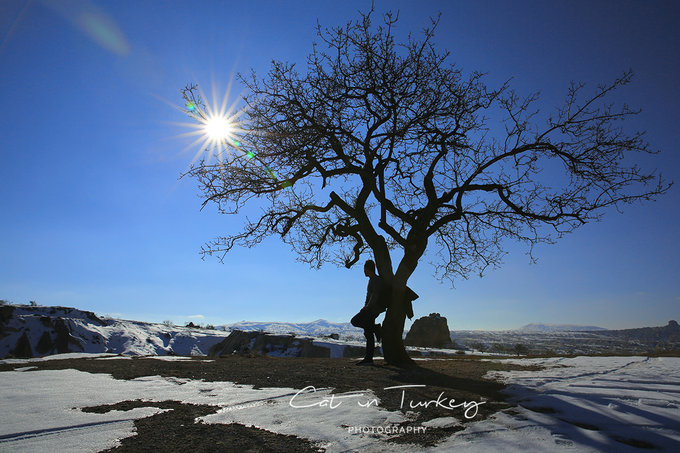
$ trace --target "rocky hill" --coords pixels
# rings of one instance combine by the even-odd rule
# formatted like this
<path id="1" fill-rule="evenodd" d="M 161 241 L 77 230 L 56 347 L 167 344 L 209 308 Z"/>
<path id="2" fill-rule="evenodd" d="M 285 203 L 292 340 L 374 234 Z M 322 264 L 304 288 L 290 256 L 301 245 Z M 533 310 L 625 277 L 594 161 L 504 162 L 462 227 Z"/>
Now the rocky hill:
<path id="1" fill-rule="evenodd" d="M 196 329 L 175 326 L 101 318 L 90 312 L 66 307 L 48 307 L 17 305 L 1 305 L 0 310 L 0 358 L 11 357 L 37 357 L 67 352 L 110 353 L 134 355 L 206 355 L 210 347 L 228 337 L 228 332 Z"/>

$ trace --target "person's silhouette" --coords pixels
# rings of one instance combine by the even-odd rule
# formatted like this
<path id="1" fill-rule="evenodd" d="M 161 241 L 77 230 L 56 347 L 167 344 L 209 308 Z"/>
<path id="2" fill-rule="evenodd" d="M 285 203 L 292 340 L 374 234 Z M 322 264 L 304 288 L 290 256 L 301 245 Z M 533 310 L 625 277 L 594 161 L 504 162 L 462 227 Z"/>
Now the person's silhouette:
<path id="1" fill-rule="evenodd" d="M 383 310 L 381 308 L 381 292 L 383 289 L 383 280 L 375 271 L 375 263 L 371 260 L 367 260 L 364 266 L 364 273 L 369 279 L 367 290 L 366 300 L 363 308 L 351 320 L 351 324 L 364 330 L 364 335 L 366 339 L 366 353 L 364 359 L 356 364 L 359 365 L 372 365 L 375 346 L 374 335 L 378 342 L 381 340 L 381 325 L 374 322 L 376 318 Z"/>

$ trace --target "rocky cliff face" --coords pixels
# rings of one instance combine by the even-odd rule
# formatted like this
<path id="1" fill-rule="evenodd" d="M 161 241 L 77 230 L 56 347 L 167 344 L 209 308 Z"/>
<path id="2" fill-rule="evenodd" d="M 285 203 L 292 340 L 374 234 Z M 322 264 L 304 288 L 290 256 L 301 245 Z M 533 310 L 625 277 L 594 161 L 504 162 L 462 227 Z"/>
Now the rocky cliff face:
<path id="1" fill-rule="evenodd" d="M 51 307 L 11 306 L 7 305 L 0 307 L 0 357 L 10 356 L 24 358 L 71 352 L 83 352 L 85 348 L 84 339 L 73 336 L 74 326 L 78 321 L 99 326 L 105 326 L 104 322 L 93 313 L 66 307 Z M 102 343 L 101 335 L 93 334 L 91 338 L 87 338 L 87 342 Z"/>
<path id="2" fill-rule="evenodd" d="M 446 318 L 437 313 L 432 313 L 429 315 L 418 319 L 414 322 L 406 336 L 405 340 L 405 344 L 409 346 L 414 346 L 440 348 L 451 347 L 452 345 L 449 329 Z"/>

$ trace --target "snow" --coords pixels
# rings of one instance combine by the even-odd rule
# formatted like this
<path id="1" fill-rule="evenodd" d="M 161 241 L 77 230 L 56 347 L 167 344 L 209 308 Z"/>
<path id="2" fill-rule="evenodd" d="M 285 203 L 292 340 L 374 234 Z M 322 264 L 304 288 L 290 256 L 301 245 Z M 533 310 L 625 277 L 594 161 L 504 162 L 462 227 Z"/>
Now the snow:
<path id="1" fill-rule="evenodd" d="M 26 452 L 41 451 L 97 451 L 116 446 L 119 439 L 133 434 L 133 421 L 138 418 L 144 418 L 159 412 L 157 408 L 140 408 L 125 412 L 111 412 L 107 414 L 92 414 L 73 409 L 102 404 L 110 404 L 127 399 L 127 390 L 131 385 L 123 381 L 117 381 L 106 375 L 94 375 L 73 370 L 54 371 L 17 371 L 0 373 L 2 382 L 2 390 L 0 394 L 0 405 L 3 415 L 3 421 L 0 425 L 0 451 Z"/>
<path id="2" fill-rule="evenodd" d="M 77 359 L 86 358 L 94 358 L 103 360 L 106 359 L 131 358 L 132 357 L 122 357 L 118 355 L 110 353 L 95 354 L 91 353 L 66 353 L 62 354 L 58 354 L 42 357 L 36 357 L 28 359 L 6 359 L 0 360 L 0 364 L 16 364 L 36 362 L 40 362 L 50 360 Z"/>
<path id="3" fill-rule="evenodd" d="M 354 326 L 347 322 L 343 323 L 335 323 L 320 319 L 315 321 L 304 323 L 278 322 L 262 322 L 244 321 L 227 325 L 221 327 L 227 330 L 256 331 L 266 332 L 276 334 L 294 334 L 300 336 L 321 336 L 336 333 L 345 338 L 350 338 L 363 339 L 363 330 Z"/>
<path id="4" fill-rule="evenodd" d="M 454 417 L 442 417 L 427 421 L 422 423 L 422 427 L 423 426 L 430 428 L 445 428 L 457 426 L 461 426 L 461 421 Z"/>
<path id="5" fill-rule="evenodd" d="M 149 359 L 165 361 L 190 361 L 194 359 L 192 357 L 180 356 L 148 356 L 146 357 L 141 357 L 141 359 Z M 214 362 L 214 360 L 201 360 L 201 363 L 205 363 Z M 124 357 L 127 358 L 132 358 L 130 357 Z"/>
<path id="6" fill-rule="evenodd" d="M 34 355 L 39 355 L 35 349 L 44 333 L 54 337 L 55 331 L 53 325 L 46 321 L 59 319 L 63 321 L 73 341 L 69 345 L 69 350 L 74 352 L 95 353 L 112 353 L 138 356 L 175 354 L 185 356 L 205 356 L 212 346 L 224 340 L 230 333 L 222 330 L 211 330 L 141 322 L 111 319 L 98 319 L 94 314 L 73 308 L 59 307 L 33 307 L 17 305 L 13 307 L 12 316 L 4 329 L 6 335 L 0 338 L 0 357 L 6 357 L 14 348 L 22 334 L 26 333 Z"/>
<path id="7" fill-rule="evenodd" d="M 140 408 L 130 411 L 99 414 L 81 412 L 80 408 L 129 400 L 161 401 L 172 400 L 217 406 L 218 412 L 201 418 L 206 423 L 237 423 L 256 426 L 273 432 L 296 435 L 316 441 L 329 452 L 353 451 L 436 452 L 441 451 L 472 452 L 487 451 L 524 452 L 528 451 L 629 452 L 640 450 L 628 444 L 654 447 L 659 451 L 676 451 L 680 441 L 680 358 L 610 357 L 577 357 L 572 358 L 522 359 L 501 360 L 506 363 L 546 367 L 537 371 L 490 372 L 489 376 L 507 383 L 511 401 L 519 405 L 497 413 L 485 420 L 465 423 L 465 428 L 431 448 L 385 442 L 395 424 L 415 425 L 412 414 L 383 410 L 372 389 L 357 389 L 353 392 L 335 394 L 332 389 L 253 388 L 228 382 L 210 382 L 154 376 L 125 381 L 101 374 L 92 374 L 74 370 L 37 370 L 31 365 L 35 360 L 14 360 L 4 362 L 21 365 L 22 371 L 0 372 L 0 409 L 4 418 L 0 428 L 0 451 L 95 451 L 114 446 L 120 439 L 134 434 L 133 420 L 160 412 L 155 408 Z M 452 411 L 452 415 L 422 423 L 425 429 L 458 425 L 464 416 L 462 411 Z"/>
<path id="8" fill-rule="evenodd" d="M 367 408 L 359 406 L 360 403 L 366 403 L 377 398 L 369 389 L 341 394 L 333 394 L 331 389 L 309 389 L 303 393 L 296 391 L 281 394 L 281 397 L 249 404 L 242 404 L 235 408 L 225 408 L 216 414 L 206 416 L 200 419 L 207 423 L 238 423 L 246 425 L 252 425 L 278 433 L 295 435 L 319 442 L 328 452 L 364 449 L 373 443 L 371 439 L 352 434 L 348 429 L 348 425 L 357 426 L 384 426 L 405 421 L 406 417 L 401 413 L 382 410 L 373 405 Z"/>
<path id="9" fill-rule="evenodd" d="M 507 360 L 511 363 L 547 366 L 543 371 L 494 372 L 489 375 L 510 385 L 507 391 L 512 397 L 511 401 L 519 403 L 518 414 L 505 428 L 518 430 L 511 425 L 518 420 L 524 420 L 525 425 L 538 425 L 549 429 L 556 439 L 563 439 L 555 445 L 576 446 L 580 449 L 596 451 L 638 451 L 627 444 L 649 445 L 675 452 L 680 444 L 680 358 L 610 357 L 577 357 L 573 358 L 563 358 Z"/>
<path id="10" fill-rule="evenodd" d="M 209 348 L 228 337 L 228 332 L 213 330 L 205 330 L 130 321 L 112 320 L 110 325 L 100 326 L 90 324 L 78 326 L 84 330 L 88 329 L 101 335 L 108 350 L 117 353 L 133 355 L 165 355 L 171 352 L 178 355 L 197 356 L 207 355 Z"/>
<path id="11" fill-rule="evenodd" d="M 128 380 L 116 380 L 107 375 L 86 373 L 74 370 L 41 370 L 37 371 L 14 371 L 0 373 L 3 384 L 0 390 L 0 407 L 7 422 L 0 425 L 0 451 L 41 451 L 49 449 L 60 451 L 96 451 L 115 446 L 118 439 L 133 435 L 133 420 L 159 413 L 156 408 L 142 408 L 126 412 L 113 411 L 107 414 L 83 413 L 80 408 L 137 399 L 152 401 L 176 400 L 188 403 L 217 405 L 221 409 L 217 415 L 204 417 L 206 422 L 213 423 L 236 421 L 248 425 L 277 427 L 274 431 L 300 435 L 337 445 L 360 446 L 366 442 L 348 433 L 338 420 L 375 425 L 403 421 L 405 416 L 373 407 L 359 412 L 355 405 L 345 404 L 342 408 L 330 409 L 319 407 L 293 409 L 289 403 L 292 399 L 302 405 L 329 397 L 331 389 L 320 389 L 316 392 L 297 395 L 299 390 L 288 388 L 267 388 L 255 390 L 251 386 L 237 385 L 227 382 L 207 382 L 155 376 Z M 376 398 L 369 389 L 353 395 L 352 398 Z M 347 394 L 335 396 L 340 401 Z"/>

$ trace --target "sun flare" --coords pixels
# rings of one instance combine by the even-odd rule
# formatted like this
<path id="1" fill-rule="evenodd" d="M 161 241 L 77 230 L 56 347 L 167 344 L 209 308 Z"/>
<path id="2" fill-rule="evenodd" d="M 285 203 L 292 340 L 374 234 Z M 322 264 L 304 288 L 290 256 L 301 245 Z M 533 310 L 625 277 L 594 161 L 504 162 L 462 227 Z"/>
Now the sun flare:
<path id="1" fill-rule="evenodd" d="M 197 85 L 194 91 L 185 96 L 186 105 L 181 110 L 187 114 L 192 119 L 192 123 L 179 123 L 183 126 L 188 127 L 192 130 L 180 136 L 196 136 L 195 140 L 187 146 L 184 150 L 199 147 L 191 162 L 192 165 L 201 158 L 209 162 L 213 156 L 221 163 L 225 161 L 225 153 L 229 154 L 234 150 L 240 150 L 241 144 L 240 137 L 246 132 L 243 119 L 246 108 L 237 108 L 238 99 L 228 106 L 229 88 L 219 102 L 216 94 L 217 90 L 213 85 L 211 103 Z"/>
<path id="2" fill-rule="evenodd" d="M 188 123 L 173 123 L 177 125 L 188 127 L 192 130 L 177 137 L 187 137 L 196 136 L 197 138 L 185 148 L 183 152 L 198 146 L 198 150 L 191 161 L 190 168 L 200 159 L 202 165 L 209 164 L 213 157 L 217 157 L 218 165 L 223 168 L 242 165 L 256 171 L 270 179 L 273 187 L 280 189 L 288 189 L 291 193 L 295 180 L 282 178 L 267 159 L 262 159 L 253 149 L 248 137 L 254 134 L 247 121 L 247 106 L 238 107 L 240 97 L 228 105 L 229 88 L 224 95 L 220 104 L 217 100 L 216 90 L 213 84 L 212 102 L 208 102 L 204 94 L 197 85 L 190 85 L 183 91 L 185 104 L 182 108 L 175 106 L 191 118 L 192 122 Z"/>
<path id="3" fill-rule="evenodd" d="M 215 116 L 207 119 L 204 126 L 204 130 L 208 137 L 214 140 L 220 141 L 221 140 L 225 140 L 229 138 L 231 134 L 231 124 L 229 120 L 226 116 Z"/>

